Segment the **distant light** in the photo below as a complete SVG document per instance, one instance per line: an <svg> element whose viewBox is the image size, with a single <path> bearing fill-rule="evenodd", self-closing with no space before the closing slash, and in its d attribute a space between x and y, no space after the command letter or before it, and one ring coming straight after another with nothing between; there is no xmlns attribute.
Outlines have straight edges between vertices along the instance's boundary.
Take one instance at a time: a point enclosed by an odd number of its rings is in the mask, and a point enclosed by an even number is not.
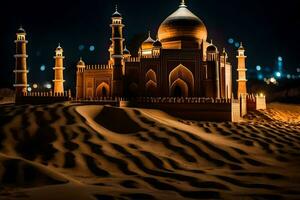
<svg viewBox="0 0 300 200"><path fill-rule="evenodd" d="M40 69L41 71L45 71L46 67L45 65L41 65Z"/></svg>
<svg viewBox="0 0 300 200"><path fill-rule="evenodd" d="M47 89L51 89L52 87L53 86L49 83L45 84L45 86Z"/></svg>
<svg viewBox="0 0 300 200"><path fill-rule="evenodd" d="M263 80L264 79L263 74L259 74L258 77L259 80Z"/></svg>
<svg viewBox="0 0 300 200"><path fill-rule="evenodd" d="M240 43L239 42L235 42L235 47L238 48L240 47Z"/></svg>
<svg viewBox="0 0 300 200"><path fill-rule="evenodd" d="M31 89L33 88L29 87L27 88L28 92L31 92L33 90Z"/></svg>
<svg viewBox="0 0 300 200"><path fill-rule="evenodd" d="M296 70L299 74L300 72L300 68L297 68Z"/></svg>
<svg viewBox="0 0 300 200"><path fill-rule="evenodd" d="M80 51L83 51L85 47L84 45L79 45L78 48Z"/></svg>
<svg viewBox="0 0 300 200"><path fill-rule="evenodd" d="M91 52L95 50L95 46L91 45L89 48L89 49Z"/></svg>
<svg viewBox="0 0 300 200"><path fill-rule="evenodd" d="M265 96L264 93L260 93L259 95L260 97L264 97Z"/></svg>
<svg viewBox="0 0 300 200"><path fill-rule="evenodd" d="M280 72L276 72L276 76L280 78L281 77L281 73Z"/></svg>
<svg viewBox="0 0 300 200"><path fill-rule="evenodd" d="M278 58L279 63L280 62L284 61L283 60L283 59L280 55Z"/></svg>
<svg viewBox="0 0 300 200"><path fill-rule="evenodd" d="M289 73L287 76L287 79L291 79L291 75Z"/></svg>
<svg viewBox="0 0 300 200"><path fill-rule="evenodd" d="M228 41L229 44L234 44L234 39L233 38L229 38Z"/></svg>
<svg viewBox="0 0 300 200"><path fill-rule="evenodd" d="M273 76L271 79L270 77L270 82L274 84L276 83L276 80Z"/></svg>
<svg viewBox="0 0 300 200"><path fill-rule="evenodd" d="M297 77L294 75L292 75L292 79L295 79Z"/></svg>
<svg viewBox="0 0 300 200"><path fill-rule="evenodd" d="M256 68L257 71L261 71L261 69L262 69L260 65L257 65Z"/></svg>
<svg viewBox="0 0 300 200"><path fill-rule="evenodd" d="M35 89L39 87L38 86L37 84L33 84L33 88Z"/></svg>

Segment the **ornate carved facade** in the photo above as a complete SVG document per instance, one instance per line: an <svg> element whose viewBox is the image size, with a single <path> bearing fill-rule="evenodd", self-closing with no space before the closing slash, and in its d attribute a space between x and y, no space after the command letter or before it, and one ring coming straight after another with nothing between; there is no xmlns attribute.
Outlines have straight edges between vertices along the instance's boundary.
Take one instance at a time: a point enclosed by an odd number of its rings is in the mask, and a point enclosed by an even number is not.
<svg viewBox="0 0 300 200"><path fill-rule="evenodd" d="M132 57L129 50L125 47L125 41L123 37L123 28L124 28L122 15L117 10L113 14L111 28L112 30L111 45L109 49L110 54L110 58L107 65L86 65L81 59L78 63L77 68L76 99L81 99L114 96L149 96L153 97L157 96L172 97L199 97L232 98L232 66L227 60L228 57L225 49L219 52L217 47L210 42L207 42L207 30L203 22L189 10L183 0L179 7L176 11L163 21L158 30L157 39L152 39L150 32L147 39L141 45L138 53L139 57Z"/></svg>

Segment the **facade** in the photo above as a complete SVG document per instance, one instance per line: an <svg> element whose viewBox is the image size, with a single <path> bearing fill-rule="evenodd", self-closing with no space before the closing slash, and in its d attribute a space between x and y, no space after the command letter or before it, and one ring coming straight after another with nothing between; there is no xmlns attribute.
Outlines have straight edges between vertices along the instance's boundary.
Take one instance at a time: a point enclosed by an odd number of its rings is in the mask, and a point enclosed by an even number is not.
<svg viewBox="0 0 300 200"><path fill-rule="evenodd" d="M184 1L182 1L178 9L163 21L158 30L156 39L154 40L149 32L147 39L140 46L138 57L132 57L129 50L125 47L125 40L123 34L124 25L122 16L117 9L112 16L112 22L110 26L112 30L111 45L109 49L110 57L107 64L103 65L87 65L80 59L77 66L76 91L76 99L94 99L104 97L119 97L123 96L132 97L138 96L153 97L196 97L225 98L230 99L232 96L232 66L227 60L228 56L225 50L219 52L218 48L211 42L207 42L207 30L203 22L188 9ZM242 82L243 78L239 79L239 88L246 87L246 82ZM246 59L239 54L238 62L241 63ZM245 65L239 64L241 71ZM240 77L245 74L239 73Z"/></svg>

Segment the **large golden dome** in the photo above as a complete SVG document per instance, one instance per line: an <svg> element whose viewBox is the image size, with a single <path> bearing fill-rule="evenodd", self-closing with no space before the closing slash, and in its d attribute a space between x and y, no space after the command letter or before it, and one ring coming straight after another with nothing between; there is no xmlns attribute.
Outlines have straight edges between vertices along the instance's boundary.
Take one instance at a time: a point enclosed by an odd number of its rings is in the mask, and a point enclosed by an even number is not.
<svg viewBox="0 0 300 200"><path fill-rule="evenodd" d="M179 48L183 48L184 43L192 44L192 43L200 45L202 42L207 40L207 30L203 22L195 15L189 10L183 0L181 4L176 11L163 21L159 28L158 33L158 38L162 43L164 48L173 48L171 47Z"/></svg>

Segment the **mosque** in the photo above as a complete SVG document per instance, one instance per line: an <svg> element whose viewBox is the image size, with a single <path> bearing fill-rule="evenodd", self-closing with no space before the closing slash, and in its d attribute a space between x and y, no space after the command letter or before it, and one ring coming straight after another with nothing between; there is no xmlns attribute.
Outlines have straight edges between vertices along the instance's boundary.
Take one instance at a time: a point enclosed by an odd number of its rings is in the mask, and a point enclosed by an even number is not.
<svg viewBox="0 0 300 200"><path fill-rule="evenodd" d="M171 112L180 117L202 120L229 120L238 122L240 118L247 114L247 110L266 109L266 97L262 95L247 95L246 57L244 48L241 43L237 51L237 67L233 68L228 61L228 56L225 49L220 50L211 42L207 42L208 33L204 22L189 10L184 0L182 0L178 9L163 21L158 29L156 39L152 38L150 32L143 43L141 44L136 57L132 56L130 52L126 47L126 42L123 35L123 18L117 8L112 15L111 32L111 44L109 48L109 61L105 64L87 65L81 58L76 67L76 96L71 94L71 90L66 92L64 86L64 50L60 45L56 48L54 57L55 61L54 70L53 90L46 92L30 92L27 78L27 65L26 32L21 27L16 34L15 75L16 104L42 104L68 101L79 103L86 103L109 104L122 107L126 106L155 108ZM238 86L237 94L233 95L233 86L236 82ZM237 80L233 81L232 72L236 70Z"/></svg>
<svg viewBox="0 0 300 200"><path fill-rule="evenodd" d="M179 8L162 22L158 30L157 37L153 39L150 33L146 39L140 46L137 58L133 57L127 48L123 33L123 18L117 8L112 15L111 32L111 45L109 49L110 58L107 64L101 65L87 65L81 58L77 65L76 92L76 99L92 99L106 97L133 97L137 96L150 97L205 97L231 99L232 95L232 65L227 61L228 57L225 49L219 51L217 47L211 42L207 42L208 33L205 25L202 20L189 10L184 0L182 0ZM239 76L238 85L238 94L247 94L246 87L246 73L244 49L242 44L238 51L238 72Z"/></svg>

